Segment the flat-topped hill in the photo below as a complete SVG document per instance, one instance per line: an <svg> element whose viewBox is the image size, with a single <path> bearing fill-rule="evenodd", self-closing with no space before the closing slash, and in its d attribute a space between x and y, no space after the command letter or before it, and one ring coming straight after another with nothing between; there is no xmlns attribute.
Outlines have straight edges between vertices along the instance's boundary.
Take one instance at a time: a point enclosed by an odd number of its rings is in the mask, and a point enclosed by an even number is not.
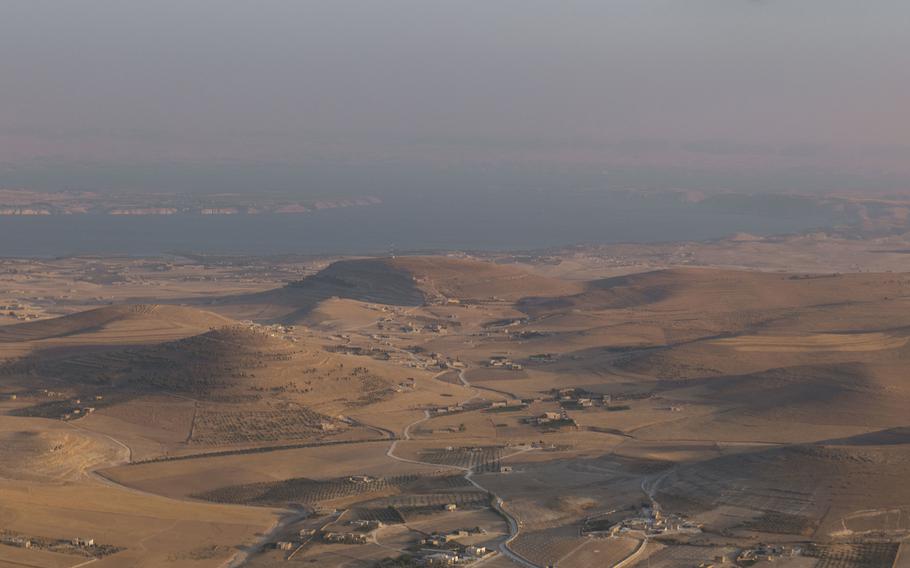
<svg viewBox="0 0 910 568"><path fill-rule="evenodd" d="M288 289L302 298L319 297L325 294L335 296L395 305L420 305L425 301L426 297L423 291L418 287L413 274L395 265L393 259L355 259L335 262L314 275L288 285Z"/></svg>
<svg viewBox="0 0 910 568"><path fill-rule="evenodd" d="M514 302L526 296L575 294L581 290L577 284L530 273L515 267L474 260L444 257L391 257L386 258L343 260L332 264L316 274L278 289L261 293L225 298L223 304L244 306L243 314L254 319L277 319L288 322L300 321L321 302L333 298L349 299L365 302L403 306L418 306L430 303L453 300Z"/></svg>
<svg viewBox="0 0 910 568"><path fill-rule="evenodd" d="M421 290L428 295L456 299L469 299L484 300L495 298L514 302L526 296L553 294L570 294L579 290L576 284L528 272L517 267L474 260L442 257L397 257L383 260L390 268L410 273Z"/></svg>
<svg viewBox="0 0 910 568"><path fill-rule="evenodd" d="M528 295L559 294L576 292L576 285L530 273L515 267L468 259L427 256L348 260L336 262L312 277L291 284L289 288L303 290L327 287L334 288L335 295L398 305L417 305L432 300L459 299L488 300L493 298L513 301Z"/></svg>

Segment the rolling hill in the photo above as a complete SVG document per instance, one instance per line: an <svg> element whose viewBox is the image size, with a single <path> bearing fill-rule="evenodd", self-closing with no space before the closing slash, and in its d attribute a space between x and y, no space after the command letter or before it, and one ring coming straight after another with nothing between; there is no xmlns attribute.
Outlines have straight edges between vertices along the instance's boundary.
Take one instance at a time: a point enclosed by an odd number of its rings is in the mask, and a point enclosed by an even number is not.
<svg viewBox="0 0 910 568"><path fill-rule="evenodd" d="M692 313L750 312L757 310L763 311L875 301L910 293L910 279L905 275L863 273L849 274L806 275L712 269L679 268L654 271L592 281L579 294L550 297L540 294L522 301L518 306L533 315L542 315L569 310L608 310L637 308L660 311L683 310Z"/></svg>
<svg viewBox="0 0 910 568"><path fill-rule="evenodd" d="M177 340L151 345L79 352L64 351L59 354L37 353L12 362L3 367L3 372L8 375L22 374L62 380L73 385L94 385L133 390L161 390L205 394L216 388L223 388L243 377L245 371L265 366L268 360L288 358L293 351L291 343L272 337L267 333L234 324Z"/></svg>
<svg viewBox="0 0 910 568"><path fill-rule="evenodd" d="M73 481L90 469L100 464L113 463L123 459L123 449L94 434L57 427L50 427L40 430L0 431L0 453L6 456L16 456L16 460L1 460L0 465L0 478L48 481Z"/></svg>
<svg viewBox="0 0 910 568"><path fill-rule="evenodd" d="M0 327L0 343L11 342L22 342L71 337L76 335L97 333L117 326L124 332L130 330L172 330L176 332L188 330L187 336L194 331L230 324L231 320L219 315L189 307L151 304L124 305L108 306L76 313L56 318Z"/></svg>
<svg viewBox="0 0 910 568"><path fill-rule="evenodd" d="M903 481L910 463L910 438L905 428L874 433L825 443L793 445L723 456L702 462L679 466L663 479L657 497L661 504L706 518L709 529L733 532L740 530L812 536L819 540L865 532L906 531L910 526L899 512L910 510L910 487Z"/></svg>

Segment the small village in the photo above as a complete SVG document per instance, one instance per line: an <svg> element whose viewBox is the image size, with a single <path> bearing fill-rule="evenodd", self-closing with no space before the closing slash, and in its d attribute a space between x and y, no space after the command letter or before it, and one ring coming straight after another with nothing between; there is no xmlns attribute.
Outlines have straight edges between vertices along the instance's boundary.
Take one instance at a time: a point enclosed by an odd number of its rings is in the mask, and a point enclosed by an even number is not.
<svg viewBox="0 0 910 568"><path fill-rule="evenodd" d="M309 545L316 542L328 544L364 545L377 542L377 533L388 525L380 519L363 519L357 518L346 520L352 511L320 510L316 514L328 517L316 527L310 526L299 529L295 538L276 541L271 545L277 550L288 553L285 560L290 560ZM488 547L475 544L463 544L461 540L483 537L487 532L481 527L472 527L429 533L411 546L408 552L413 565L431 567L468 565L491 556L495 552ZM459 509L455 504L446 504L441 509L446 512L453 512Z"/></svg>
<svg viewBox="0 0 910 568"><path fill-rule="evenodd" d="M92 558L99 558L120 552L122 548L96 542L94 538L80 537L75 537L68 539L56 539L37 536L29 536L6 530L0 530L0 545L9 546L32 550L40 550L64 554L68 554Z"/></svg>
<svg viewBox="0 0 910 568"><path fill-rule="evenodd" d="M626 535L647 538L669 535L699 534L703 529L681 515L669 513L664 513L657 507L653 505L646 505L641 507L637 515L625 518L614 524L607 530L610 536L621 536Z"/></svg>
<svg viewBox="0 0 910 568"><path fill-rule="evenodd" d="M7 317L12 318L18 321L28 321L40 319L43 315L37 308L18 302L12 302L5 304L0 304L0 317Z"/></svg>

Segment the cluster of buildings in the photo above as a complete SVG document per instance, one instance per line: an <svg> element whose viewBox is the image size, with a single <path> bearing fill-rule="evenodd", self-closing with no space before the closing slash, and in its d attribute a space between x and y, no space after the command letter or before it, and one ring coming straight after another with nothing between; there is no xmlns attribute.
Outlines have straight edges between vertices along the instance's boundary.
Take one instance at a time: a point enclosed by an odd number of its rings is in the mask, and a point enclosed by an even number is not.
<svg viewBox="0 0 910 568"><path fill-rule="evenodd" d="M466 565L482 559L492 554L492 551L482 546L472 546L464 547L462 551L452 550L448 550L435 552L431 552L422 557L422 562L424 566L430 567Z"/></svg>
<svg viewBox="0 0 910 568"><path fill-rule="evenodd" d="M501 356L497 355L491 357L486 366L489 368L519 371L523 369L522 365L514 362L508 356Z"/></svg>
<svg viewBox="0 0 910 568"><path fill-rule="evenodd" d="M299 530L299 540L278 541L274 544L277 549L287 551L296 551L318 537L324 543L361 545L371 542L372 534L386 525L382 521L374 519L353 519L342 523L341 520L349 511L344 511L339 514L337 510L315 510L316 515L333 515L335 518L318 528L303 528ZM374 477L362 475L354 475L347 478L348 483L372 483L378 480Z"/></svg>
<svg viewBox="0 0 910 568"><path fill-rule="evenodd" d="M6 396L8 400L15 401L21 397L41 397L55 399L61 399L69 396L66 392L56 391L45 389L40 389L8 394ZM71 401L72 406L76 409L69 411L71 415L78 415L94 412L94 407L80 407L82 400L77 398ZM94 395L94 400L99 401L104 399L103 395Z"/></svg>
<svg viewBox="0 0 910 568"><path fill-rule="evenodd" d="M293 334L295 327L291 325L273 324L269 325L256 323L250 320L246 320L241 323L251 330L268 335L270 337L284 339L291 342L296 342L299 340Z"/></svg>
<svg viewBox="0 0 910 568"><path fill-rule="evenodd" d="M323 541L327 543L354 544L365 544L369 542L369 534L362 532L324 532L322 536Z"/></svg>
<svg viewBox="0 0 910 568"><path fill-rule="evenodd" d="M655 536L671 534L697 534L701 532L701 527L679 515L673 514L663 514L658 508L650 506L643 506L640 511L639 515L622 520L611 527L609 532L611 536L617 536L629 533L638 533L644 536Z"/></svg>
<svg viewBox="0 0 910 568"><path fill-rule="evenodd" d="M3 315L14 318L19 321L23 321L39 319L41 316L37 313L29 312L30 308L27 306L17 302L13 302L4 305L0 305L0 315Z"/></svg>
<svg viewBox="0 0 910 568"><path fill-rule="evenodd" d="M411 347L403 349L397 349L393 347L394 355L387 350L380 350L390 354L385 360L394 359L394 362L398 363L410 368L415 368L434 371L442 371L448 369L462 369L467 366L456 358L449 357L440 353L432 352L424 352L420 347ZM370 337L374 339L378 338L382 339L389 337L375 334ZM384 341L384 345L392 346L391 341ZM369 351L376 351L376 349L370 344ZM373 358L377 358L376 354L372 354ZM361 354L370 354L368 353L358 353Z"/></svg>
<svg viewBox="0 0 910 568"><path fill-rule="evenodd" d="M563 410L559 412L547 411L540 415L526 419L526 422L534 425L541 426L552 427L569 426L578 428L575 420L568 416L567 411Z"/></svg>
<svg viewBox="0 0 910 568"><path fill-rule="evenodd" d="M291 541L279 541L275 543L275 548L279 550L286 551L291 551L295 549L299 545Z"/></svg>
<svg viewBox="0 0 910 568"><path fill-rule="evenodd" d="M609 405L611 400L610 395L597 395L573 388L566 388L556 390L555 397L562 406L570 406L580 408L594 407L595 400L598 404Z"/></svg>
<svg viewBox="0 0 910 568"><path fill-rule="evenodd" d="M503 411L522 410L528 408L531 402L541 402L541 399L510 399L502 401L493 401L489 402L483 401L470 402L466 403L447 406L443 406L431 408L430 412L434 414L443 414L479 410L494 411Z"/></svg>
<svg viewBox="0 0 910 568"><path fill-rule="evenodd" d="M422 360L423 368L430 370L463 369L465 367L464 363L459 360L446 357L438 353L428 353L427 358Z"/></svg>
<svg viewBox="0 0 910 568"><path fill-rule="evenodd" d="M470 565L495 553L491 548L476 544L462 544L459 540L486 534L482 528L476 527L430 533L412 548L413 558L419 565L429 567ZM325 543L356 545L372 543L372 534L386 525L382 521L373 519L354 519L346 522L343 530L339 517L320 528L304 528L299 530L299 539L284 540L274 543L274 547L279 550L290 552L292 556L314 539L318 539ZM455 504L446 504L444 510L453 510L457 508Z"/></svg>
<svg viewBox="0 0 910 568"><path fill-rule="evenodd" d="M466 410L462 405L459 404L455 405L435 407L430 411L435 414L446 414L462 412Z"/></svg>
<svg viewBox="0 0 910 568"><path fill-rule="evenodd" d="M31 549L33 544L32 540L27 537L16 535L10 535L0 534L0 544L22 548Z"/></svg>
<svg viewBox="0 0 910 568"><path fill-rule="evenodd" d="M422 325L411 321L400 323L389 317L386 317L377 322L377 329L384 330L396 331L408 334L418 334L423 332L443 334L448 332L448 326L445 322L433 321Z"/></svg>
<svg viewBox="0 0 910 568"><path fill-rule="evenodd" d="M420 544L423 548L419 551L423 565L428 566L453 566L471 563L489 556L494 552L487 547L473 544L465 546L457 541L460 539L467 538L477 534L484 534L483 530L478 527L473 529L460 529L442 533L433 533L421 540Z"/></svg>
<svg viewBox="0 0 910 568"><path fill-rule="evenodd" d="M489 409L513 409L518 410L523 409L528 407L528 403L520 399L511 399L504 401L493 401L490 405Z"/></svg>
<svg viewBox="0 0 910 568"><path fill-rule="evenodd" d="M358 519L350 522L350 525L354 527L359 530L364 531L371 532L379 529L385 526L383 522L378 520L372 519Z"/></svg>
<svg viewBox="0 0 910 568"><path fill-rule="evenodd" d="M299 532L300 541L295 541L291 540L279 541L274 544L276 549L284 551L293 551L302 547L318 536L323 542L333 544L353 544L360 545L369 543L372 531L382 526L377 520L378 526L370 529L357 527L358 530L346 531L326 531L309 528L301 529Z"/></svg>
<svg viewBox="0 0 910 568"><path fill-rule="evenodd" d="M563 388L552 391L553 397L563 408L576 409L582 409L594 407L602 407L608 410L628 410L629 406L621 404L617 405L617 401L623 401L644 399L653 397L652 393L630 393L615 395L595 393L576 388ZM681 407L667 407L665 410L680 411Z"/></svg>
<svg viewBox="0 0 910 568"><path fill-rule="evenodd" d="M95 549L96 546L94 538L89 538L75 537L69 540L52 540L41 538L33 538L9 532L0 532L0 544L21 548L32 549L49 549L56 550L76 548L81 550L90 549Z"/></svg>
<svg viewBox="0 0 910 568"><path fill-rule="evenodd" d="M772 561L788 556L792 557L801 555L803 549L796 547L759 543L757 546L741 550L736 558L736 563L740 565L750 565L763 560Z"/></svg>
<svg viewBox="0 0 910 568"><path fill-rule="evenodd" d="M368 484L376 482L378 479L375 477L367 475L352 475L347 477L347 482L355 484Z"/></svg>
<svg viewBox="0 0 910 568"><path fill-rule="evenodd" d="M413 391L416 386L416 380L413 378L408 378L403 381L397 384L394 388L397 393Z"/></svg>
<svg viewBox="0 0 910 568"><path fill-rule="evenodd" d="M74 399L71 403L71 408L60 416L62 420L71 420L81 418L81 417L95 412L96 408L93 406L84 406L81 399ZM97 401L102 399L96 397Z"/></svg>
<svg viewBox="0 0 910 568"><path fill-rule="evenodd" d="M58 391L54 391L47 389L42 389L41 392L43 395L49 398L56 398L65 397L66 395L65 393Z"/></svg>
<svg viewBox="0 0 910 568"><path fill-rule="evenodd" d="M453 405L434 407L428 410L433 414L450 414L491 408L491 404L482 402L470 402L466 403L462 403Z"/></svg>
<svg viewBox="0 0 910 568"><path fill-rule="evenodd" d="M474 534L481 534L484 532L478 528L473 529L458 529L443 533L439 532L435 532L421 540L421 545L432 548L464 548L455 541L462 538L466 538Z"/></svg>
<svg viewBox="0 0 910 568"><path fill-rule="evenodd" d="M578 388L570 387L553 390L554 399L562 403L575 403L582 406L584 403L598 403L606 405L610 404L614 399L613 395L607 394L594 393ZM589 407L591 404L584 404Z"/></svg>

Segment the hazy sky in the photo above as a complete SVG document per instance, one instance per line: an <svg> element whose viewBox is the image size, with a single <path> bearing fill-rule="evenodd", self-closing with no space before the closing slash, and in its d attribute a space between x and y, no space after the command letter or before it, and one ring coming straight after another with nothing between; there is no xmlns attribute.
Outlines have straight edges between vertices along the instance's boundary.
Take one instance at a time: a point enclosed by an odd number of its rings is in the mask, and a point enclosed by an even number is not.
<svg viewBox="0 0 910 568"><path fill-rule="evenodd" d="M218 168L252 166L324 173L315 183L328 184L349 169L375 168L388 186L411 171L434 172L420 181L430 186L447 172L497 171L501 179L527 180L536 171L571 172L603 173L620 172L617 183L693 186L750 178L777 190L805 182L808 189L910 188L910 4L904 0L410 0L152 0L0 0L0 185L118 185L150 188L156 185L218 190ZM356 183L369 187L369 174Z"/></svg>

